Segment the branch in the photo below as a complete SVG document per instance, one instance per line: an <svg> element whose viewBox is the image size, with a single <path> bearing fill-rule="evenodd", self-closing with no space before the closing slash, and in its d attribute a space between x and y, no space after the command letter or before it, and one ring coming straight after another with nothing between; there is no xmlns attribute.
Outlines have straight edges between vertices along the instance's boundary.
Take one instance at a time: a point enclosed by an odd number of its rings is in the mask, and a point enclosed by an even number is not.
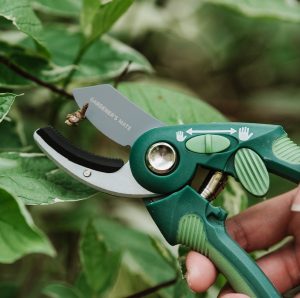
<svg viewBox="0 0 300 298"><path fill-rule="evenodd" d="M72 65L77 66L78 66L86 52L92 44L92 42L87 42L89 43L85 43L80 47L78 52L72 64ZM76 71L76 70L74 67L69 73L65 80L64 80L63 84L63 88L67 88L71 81Z"/></svg>
<svg viewBox="0 0 300 298"><path fill-rule="evenodd" d="M38 85L42 86L52 91L53 92L63 96L70 99L73 99L73 96L69 93L64 90L59 88L36 77L22 68L17 65L8 59L2 56L0 56L0 63L6 66L13 71L19 75L29 80L34 82Z"/></svg>
<svg viewBox="0 0 300 298"><path fill-rule="evenodd" d="M129 68L132 63L132 61L128 61L128 63L125 68L121 73L115 80L114 85L115 88L117 88L120 83L121 82L122 82L127 75L129 71Z"/></svg>
<svg viewBox="0 0 300 298"><path fill-rule="evenodd" d="M178 277L175 277L174 279L167 281L150 288L148 288L142 291L126 297L127 298L139 298L144 297L164 288L168 287L176 283L178 279Z"/></svg>

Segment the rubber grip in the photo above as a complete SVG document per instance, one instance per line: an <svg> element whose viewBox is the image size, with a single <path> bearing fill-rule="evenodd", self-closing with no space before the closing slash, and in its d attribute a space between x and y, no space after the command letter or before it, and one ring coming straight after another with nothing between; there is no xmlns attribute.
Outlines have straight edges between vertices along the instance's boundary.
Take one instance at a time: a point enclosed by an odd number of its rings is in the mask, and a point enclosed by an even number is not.
<svg viewBox="0 0 300 298"><path fill-rule="evenodd" d="M209 257L219 270L227 279L235 291L241 293L245 294L253 298L277 298L281 297L279 293L254 261L235 241L230 238L225 229L225 220L227 215L224 210L213 206L190 187L188 185L180 191L160 200L152 202L148 200L145 202L148 210L164 236L169 243L173 245L178 244L183 244Z"/></svg>
<svg viewBox="0 0 300 298"><path fill-rule="evenodd" d="M78 148L73 145L57 131L53 128L49 126L50 127L40 128L36 132L47 144L69 160L75 163L91 169L97 170L102 172L109 173L115 172L119 170L124 164L123 160L118 159L114 159L98 156Z"/></svg>
<svg viewBox="0 0 300 298"><path fill-rule="evenodd" d="M296 183L300 183L300 146L296 145L286 134L279 138L278 138L273 142L271 150L269 152L269 158L265 160L267 165L268 169L272 172L290 180Z"/></svg>

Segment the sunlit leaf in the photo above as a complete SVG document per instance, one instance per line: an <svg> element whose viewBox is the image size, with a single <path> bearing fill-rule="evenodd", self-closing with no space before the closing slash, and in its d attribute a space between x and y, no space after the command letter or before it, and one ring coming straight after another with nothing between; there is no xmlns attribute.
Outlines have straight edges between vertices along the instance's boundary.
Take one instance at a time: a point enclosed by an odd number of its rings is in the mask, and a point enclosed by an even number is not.
<svg viewBox="0 0 300 298"><path fill-rule="evenodd" d="M134 0L113 0L108 2L104 4L100 4L98 0L84 0L83 8L81 18L81 23L83 32L86 37L87 43L91 42L108 31L113 25L126 11L130 7Z"/></svg>
<svg viewBox="0 0 300 298"><path fill-rule="evenodd" d="M34 39L40 46L44 47L42 40L42 26L40 21L35 14L30 5L29 0L0 0L0 15L6 19L11 21L17 29L23 32Z"/></svg>
<svg viewBox="0 0 300 298"><path fill-rule="evenodd" d="M80 20L81 29L86 36L92 35L91 34L93 28L92 27L93 20L101 4L100 4L99 0L83 0L83 6L81 11Z"/></svg>
<svg viewBox="0 0 300 298"><path fill-rule="evenodd" d="M23 256L30 253L43 253L52 256L56 254L52 246L46 237L34 224L30 215L19 198L13 195L4 189L0 188L0 202L1 206L0 213L0 252L1 250L0 259L0 263L11 263Z"/></svg>
<svg viewBox="0 0 300 298"><path fill-rule="evenodd" d="M57 282L58 283L51 283L44 288L43 290L43 294L49 297L54 298L82 298L86 297L76 288L73 286L69 285L65 283L61 283Z"/></svg>
<svg viewBox="0 0 300 298"><path fill-rule="evenodd" d="M65 0L61 1L45 0L31 0L32 3L34 7L35 8L46 13L61 16L78 16L82 5L81 1L77 0Z"/></svg>
<svg viewBox="0 0 300 298"><path fill-rule="evenodd" d="M215 122L225 121L225 118L214 108L203 101L194 97L156 85L152 84L132 83L124 83L119 86L120 92L127 96L132 101L142 108L145 111L151 114L158 119L168 124L200 123Z"/></svg>
<svg viewBox="0 0 300 298"><path fill-rule="evenodd" d="M83 235L80 246L80 256L83 269L85 275L88 283L95 293L105 293L112 287L116 280L121 260L121 254L117 246L114 251L109 251L105 243L105 239L99 234L97 232L92 224L89 224L86 229Z"/></svg>
<svg viewBox="0 0 300 298"><path fill-rule="evenodd" d="M4 118L8 113L16 97L16 95L11 93L0 93L0 123L2 122ZM1 142L1 138L0 140Z"/></svg>
<svg viewBox="0 0 300 298"><path fill-rule="evenodd" d="M72 201L85 199L96 193L96 191L84 185L62 171L57 169L53 162L42 154L12 153L0 153L0 187L4 187L12 191L27 204L50 204L65 201Z"/></svg>
<svg viewBox="0 0 300 298"><path fill-rule="evenodd" d="M233 0L205 0L202 2L222 6L224 6L237 11L245 15L250 17L271 18L281 20L283 21L300 22L300 6L298 1L294 0L250 0L252 1L245 0L241 0L237 1Z"/></svg>
<svg viewBox="0 0 300 298"><path fill-rule="evenodd" d="M86 52L76 69L73 80L83 82L88 82L93 81L97 82L113 78L119 75L125 68L131 60L130 70L135 70L148 72L153 71L150 64L145 57L133 49L119 41L109 36L103 36L100 40L96 40L90 48ZM81 36L79 32L75 32L61 27L45 28L44 37L45 43L51 55L53 64L63 67L69 67L73 62L76 55L79 50L81 42ZM25 46L30 46L26 40Z"/></svg>
<svg viewBox="0 0 300 298"><path fill-rule="evenodd" d="M158 284L176 278L176 269L166 261L152 244L150 237L143 233L127 227L114 221L99 217L93 221L98 237L103 237L109 250L121 250L124 256L122 262L123 273L131 274L131 276L127 276L127 280L130 280L131 286L136 292L144 290L148 287L152 287ZM112 292L123 297L132 294L128 288L124 287L124 283L119 280ZM138 276L138 280L132 280ZM162 297L166 297L163 294ZM123 268L124 266L128 269Z"/></svg>

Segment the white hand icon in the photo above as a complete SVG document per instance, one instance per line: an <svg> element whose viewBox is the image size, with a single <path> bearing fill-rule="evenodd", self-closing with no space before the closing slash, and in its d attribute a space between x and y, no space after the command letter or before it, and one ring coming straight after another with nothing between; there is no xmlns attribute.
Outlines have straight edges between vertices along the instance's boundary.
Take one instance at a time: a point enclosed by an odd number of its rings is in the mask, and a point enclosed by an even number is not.
<svg viewBox="0 0 300 298"><path fill-rule="evenodd" d="M184 136L184 132L182 131L177 131L176 134L176 138L178 142L183 142L186 138L188 136Z"/></svg>
<svg viewBox="0 0 300 298"><path fill-rule="evenodd" d="M253 133L250 133L249 135L249 128L247 127L243 127L239 129L239 139L242 141L246 141L250 139L253 135Z"/></svg>

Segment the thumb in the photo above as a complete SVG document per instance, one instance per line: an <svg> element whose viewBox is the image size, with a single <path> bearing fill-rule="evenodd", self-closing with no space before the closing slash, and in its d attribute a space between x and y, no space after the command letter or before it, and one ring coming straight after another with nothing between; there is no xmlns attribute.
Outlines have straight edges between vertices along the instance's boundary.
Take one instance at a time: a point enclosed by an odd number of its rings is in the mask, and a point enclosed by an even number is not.
<svg viewBox="0 0 300 298"><path fill-rule="evenodd" d="M234 293L232 287L231 289L228 285L224 287L221 291L218 297L219 298L250 298L250 297L244 294L236 293Z"/></svg>
<svg viewBox="0 0 300 298"><path fill-rule="evenodd" d="M193 291L198 292L204 292L214 283L217 276L217 271L214 265L209 259L202 255L196 252L192 251L188 253L186 261L186 267L187 271L186 278L189 286Z"/></svg>

